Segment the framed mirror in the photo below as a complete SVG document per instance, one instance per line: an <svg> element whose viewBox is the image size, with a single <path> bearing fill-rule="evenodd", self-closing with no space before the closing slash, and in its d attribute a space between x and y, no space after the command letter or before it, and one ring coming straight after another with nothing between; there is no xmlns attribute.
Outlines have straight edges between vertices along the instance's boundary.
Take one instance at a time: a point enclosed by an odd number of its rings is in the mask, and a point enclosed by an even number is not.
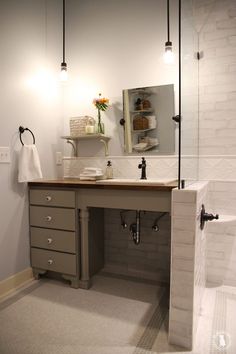
<svg viewBox="0 0 236 354"><path fill-rule="evenodd" d="M176 123L171 119L175 115L174 98L174 85L172 84L167 85L144 87L123 90L123 105L125 124L124 123L125 145L125 153L130 154L155 154L164 155L175 154L176 141L175 136Z"/></svg>

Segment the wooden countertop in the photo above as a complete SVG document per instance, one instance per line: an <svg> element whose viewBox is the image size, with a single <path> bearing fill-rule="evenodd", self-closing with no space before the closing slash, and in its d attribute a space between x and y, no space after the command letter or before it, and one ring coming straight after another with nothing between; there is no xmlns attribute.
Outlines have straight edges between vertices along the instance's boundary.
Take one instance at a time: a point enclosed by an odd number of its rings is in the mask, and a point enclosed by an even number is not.
<svg viewBox="0 0 236 354"><path fill-rule="evenodd" d="M78 179L72 178L66 178L64 179L60 179L50 180L42 179L33 181L27 183L31 187L47 187L76 189L78 188L101 189L132 190L142 190L148 191L146 190L155 191L170 191L178 186L177 181L164 185L136 185L112 184L103 184L99 183L99 184L94 181L82 181Z"/></svg>

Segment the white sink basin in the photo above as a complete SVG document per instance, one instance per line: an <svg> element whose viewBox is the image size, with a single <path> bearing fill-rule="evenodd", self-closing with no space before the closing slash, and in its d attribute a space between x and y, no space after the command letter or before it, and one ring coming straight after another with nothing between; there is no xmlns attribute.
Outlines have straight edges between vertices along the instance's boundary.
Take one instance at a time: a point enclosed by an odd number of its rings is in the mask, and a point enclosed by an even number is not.
<svg viewBox="0 0 236 354"><path fill-rule="evenodd" d="M176 179L148 179L144 180L138 179L124 179L115 178L111 179L97 180L96 183L101 184L108 184L127 185L163 185L163 186L176 181Z"/></svg>

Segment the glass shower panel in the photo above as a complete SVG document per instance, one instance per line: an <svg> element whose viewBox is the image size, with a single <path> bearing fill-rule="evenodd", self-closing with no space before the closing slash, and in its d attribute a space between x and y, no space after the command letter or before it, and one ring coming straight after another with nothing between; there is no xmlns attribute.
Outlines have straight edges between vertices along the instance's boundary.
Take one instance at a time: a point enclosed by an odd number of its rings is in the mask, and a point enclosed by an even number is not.
<svg viewBox="0 0 236 354"><path fill-rule="evenodd" d="M186 0L182 0L181 11L182 14L181 19L181 43L182 41L181 56L182 63L181 70L181 114L182 118L181 131L181 141L182 145L181 150L181 180L185 180L185 186L190 184L198 179L199 137L199 95L198 72L198 34L194 26L194 11L192 1Z"/></svg>

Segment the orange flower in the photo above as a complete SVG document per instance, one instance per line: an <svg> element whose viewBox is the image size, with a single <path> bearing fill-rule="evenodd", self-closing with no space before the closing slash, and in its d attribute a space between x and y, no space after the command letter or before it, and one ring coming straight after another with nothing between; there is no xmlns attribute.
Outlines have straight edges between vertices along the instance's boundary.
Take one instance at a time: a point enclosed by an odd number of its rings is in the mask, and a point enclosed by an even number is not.
<svg viewBox="0 0 236 354"><path fill-rule="evenodd" d="M108 108L109 99L104 97L102 99L101 94L100 92L99 94L99 98L95 98L93 99L93 103L97 109L104 111Z"/></svg>

